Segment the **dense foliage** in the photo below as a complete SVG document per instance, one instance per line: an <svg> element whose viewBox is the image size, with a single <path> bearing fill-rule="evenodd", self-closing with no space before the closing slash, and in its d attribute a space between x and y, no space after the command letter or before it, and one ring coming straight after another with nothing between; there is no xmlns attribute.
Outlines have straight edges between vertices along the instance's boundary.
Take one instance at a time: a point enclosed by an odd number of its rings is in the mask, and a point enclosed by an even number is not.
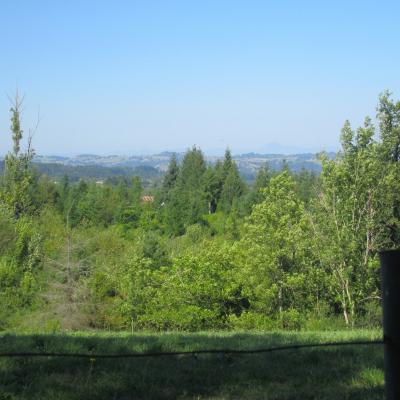
<svg viewBox="0 0 400 400"><path fill-rule="evenodd" d="M180 164L174 156L160 186L144 190L140 178L124 176L103 182L69 180L68 175L56 182L32 169L33 152L30 144L25 152L21 152L20 104L17 100L11 111L13 150L6 156L4 174L0 181L0 328L80 329L89 327L107 329L195 330L221 328L293 329L326 327L334 320L349 325L379 322L379 281L377 251L397 247L400 241L400 103L393 101L387 92L379 99L376 130L368 117L363 126L354 131L346 121L341 136L342 150L334 160L321 153L322 172L320 176L304 170L293 174L286 165L279 172L271 172L266 164L250 187L241 177L228 149L222 162L207 164L199 147L189 149Z"/></svg>

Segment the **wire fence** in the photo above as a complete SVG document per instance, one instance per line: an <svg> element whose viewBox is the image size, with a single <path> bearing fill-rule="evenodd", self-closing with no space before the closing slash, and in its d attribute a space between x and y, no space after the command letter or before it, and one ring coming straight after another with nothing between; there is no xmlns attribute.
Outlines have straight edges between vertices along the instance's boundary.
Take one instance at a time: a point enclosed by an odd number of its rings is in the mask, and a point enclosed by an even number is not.
<svg viewBox="0 0 400 400"><path fill-rule="evenodd" d="M251 349L245 349L241 350L235 349L209 349L186 351L156 352L139 352L106 354L88 353L74 353L52 352L4 352L0 353L0 358L33 357L61 357L78 358L101 359L135 358L156 357L183 356L192 356L206 354L241 354L246 355L267 353L310 348L332 347L347 346L381 345L385 343L385 340L370 340L368 341L327 342L321 343L295 344L265 348Z"/></svg>

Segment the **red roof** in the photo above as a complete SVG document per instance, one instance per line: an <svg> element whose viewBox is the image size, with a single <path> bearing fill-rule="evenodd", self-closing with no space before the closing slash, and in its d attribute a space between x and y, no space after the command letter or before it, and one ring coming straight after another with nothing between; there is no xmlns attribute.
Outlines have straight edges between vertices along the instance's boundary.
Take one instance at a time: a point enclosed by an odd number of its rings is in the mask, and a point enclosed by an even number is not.
<svg viewBox="0 0 400 400"><path fill-rule="evenodd" d="M141 197L141 201L144 202L148 203L149 202L154 202L154 196L149 195L145 195Z"/></svg>

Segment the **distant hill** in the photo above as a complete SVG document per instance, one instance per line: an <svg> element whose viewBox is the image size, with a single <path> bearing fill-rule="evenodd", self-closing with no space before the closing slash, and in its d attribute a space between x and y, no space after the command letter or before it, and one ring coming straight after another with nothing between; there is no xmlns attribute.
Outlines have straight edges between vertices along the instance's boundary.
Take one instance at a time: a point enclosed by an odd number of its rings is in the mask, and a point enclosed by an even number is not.
<svg viewBox="0 0 400 400"><path fill-rule="evenodd" d="M291 171L297 172L303 169L309 170L318 173L321 171L321 164L316 155L312 153L296 154L287 155L281 154L266 154L248 153L233 157L243 175L255 175L259 168L267 164L273 170L279 170L286 163ZM334 157L335 153L330 153L329 156Z"/></svg>
<svg viewBox="0 0 400 400"><path fill-rule="evenodd" d="M109 167L94 164L82 165L67 165L60 163L36 162L33 163L34 167L39 173L47 175L55 180L59 180L66 174L72 182L82 179L95 180L101 181L118 177L126 177L139 176L145 184L157 179L161 177L164 174L159 170L150 166L139 166L135 168L130 167L108 166ZM4 169L4 162L0 160L0 174Z"/></svg>
<svg viewBox="0 0 400 400"><path fill-rule="evenodd" d="M131 156L111 155L104 156L89 154L84 154L72 157L58 156L35 156L34 163L39 171L57 179L66 174L73 180L77 180L81 178L102 180L117 176L127 176L138 175L144 180L152 180L161 176L167 169L172 152L164 152L159 154L149 155L135 155ZM249 181L253 180L259 169L267 164L273 170L279 170L286 163L292 171L297 172L304 169L319 173L321 169L320 162L315 153L285 154L269 154L248 153L233 156L243 177ZM222 156L205 156L207 162L213 163L223 158ZM176 153L178 161L182 160L184 153ZM335 158L335 153L328 153L329 157Z"/></svg>

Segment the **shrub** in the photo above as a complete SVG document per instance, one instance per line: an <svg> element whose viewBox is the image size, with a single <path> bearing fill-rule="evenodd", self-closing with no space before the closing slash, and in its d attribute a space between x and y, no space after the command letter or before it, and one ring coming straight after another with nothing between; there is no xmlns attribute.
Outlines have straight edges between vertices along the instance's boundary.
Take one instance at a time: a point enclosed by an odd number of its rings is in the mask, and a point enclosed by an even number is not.
<svg viewBox="0 0 400 400"><path fill-rule="evenodd" d="M247 330L256 330L267 331L276 329L276 322L268 316L263 314L246 311L241 314L240 316L232 315L229 316L229 324L232 329Z"/></svg>

